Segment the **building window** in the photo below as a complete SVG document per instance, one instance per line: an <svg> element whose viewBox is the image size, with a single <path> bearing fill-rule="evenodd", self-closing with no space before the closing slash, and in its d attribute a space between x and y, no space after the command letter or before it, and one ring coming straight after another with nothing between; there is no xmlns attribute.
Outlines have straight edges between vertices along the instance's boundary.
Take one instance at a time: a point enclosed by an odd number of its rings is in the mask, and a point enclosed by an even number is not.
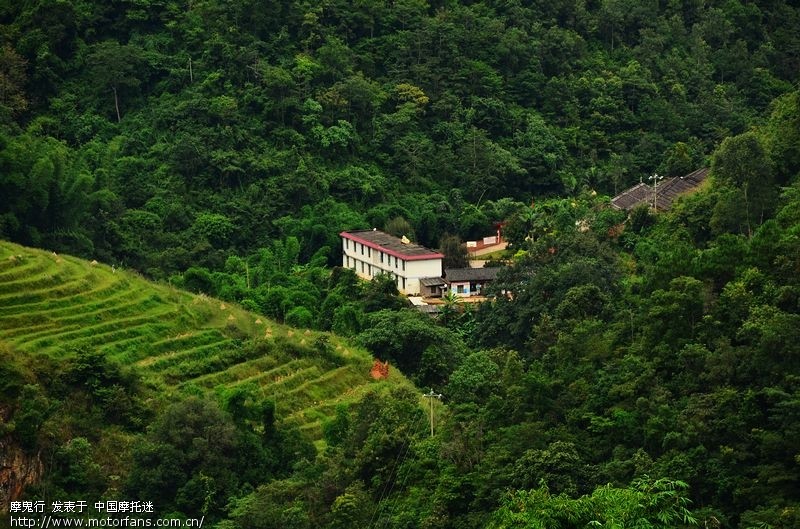
<svg viewBox="0 0 800 529"><path fill-rule="evenodd" d="M405 290L406 288L406 279L404 276L402 279L402 289Z"/></svg>
<svg viewBox="0 0 800 529"><path fill-rule="evenodd" d="M361 255L364 255L364 247L363 242L360 246L360 251Z"/></svg>
<svg viewBox="0 0 800 529"><path fill-rule="evenodd" d="M384 256L383 252L379 252L380 256L380 263L383 263L384 261Z"/></svg>
<svg viewBox="0 0 800 529"><path fill-rule="evenodd" d="M361 263L361 272L364 273L365 269L363 260Z"/></svg>
<svg viewBox="0 0 800 529"><path fill-rule="evenodd" d="M458 286L457 284L457 293L461 294L464 293L464 286L459 284Z"/></svg>
<svg viewBox="0 0 800 529"><path fill-rule="evenodd" d="M402 265L402 270L405 271L406 269L406 264L405 260L403 260L401 261Z"/></svg>
<svg viewBox="0 0 800 529"><path fill-rule="evenodd" d="M369 246L367 249L368 255L368 257L372 258L371 257L371 249Z"/></svg>
<svg viewBox="0 0 800 529"><path fill-rule="evenodd" d="M348 251L349 249L349 239L345 239L345 247Z"/></svg>

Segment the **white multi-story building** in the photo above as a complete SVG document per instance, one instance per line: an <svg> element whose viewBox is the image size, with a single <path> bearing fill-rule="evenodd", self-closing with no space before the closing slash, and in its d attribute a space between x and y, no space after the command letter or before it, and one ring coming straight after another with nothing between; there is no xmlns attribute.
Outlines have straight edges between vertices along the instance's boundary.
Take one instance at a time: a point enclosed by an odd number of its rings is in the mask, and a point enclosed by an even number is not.
<svg viewBox="0 0 800 529"><path fill-rule="evenodd" d="M442 254L403 239L398 238L381 231L374 230L341 231L343 256L342 266L354 270L359 277L371 279L380 274L387 274L394 278L401 293L413 295L421 292L420 278L440 278L442 274Z"/></svg>

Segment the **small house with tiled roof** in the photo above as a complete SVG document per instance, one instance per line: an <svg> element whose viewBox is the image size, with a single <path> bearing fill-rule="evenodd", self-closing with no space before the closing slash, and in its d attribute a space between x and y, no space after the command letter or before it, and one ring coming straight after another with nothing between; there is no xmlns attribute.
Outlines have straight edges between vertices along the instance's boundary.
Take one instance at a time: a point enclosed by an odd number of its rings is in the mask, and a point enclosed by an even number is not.
<svg viewBox="0 0 800 529"><path fill-rule="evenodd" d="M477 296L484 295L487 285L496 279L500 268L496 267L485 267L483 268L464 268L446 269L444 279L447 283L450 292L462 297Z"/></svg>

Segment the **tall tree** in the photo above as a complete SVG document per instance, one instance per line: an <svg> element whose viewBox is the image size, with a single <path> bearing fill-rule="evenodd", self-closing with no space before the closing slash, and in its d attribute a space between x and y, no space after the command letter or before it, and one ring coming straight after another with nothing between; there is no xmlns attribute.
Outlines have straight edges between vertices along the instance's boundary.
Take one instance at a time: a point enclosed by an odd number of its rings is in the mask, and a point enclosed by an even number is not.
<svg viewBox="0 0 800 529"><path fill-rule="evenodd" d="M141 82L139 78L143 64L141 53L141 48L131 45L121 45L117 41L109 40L97 44L92 47L87 60L90 76L97 84L96 88L99 94L105 89L110 89L113 95L115 112L117 121L121 122L120 94L123 90L137 88Z"/></svg>
<svg viewBox="0 0 800 529"><path fill-rule="evenodd" d="M0 123L16 117L26 109L28 105L27 97L25 91L25 84L27 80L26 67L26 61L10 45L0 46Z"/></svg>
<svg viewBox="0 0 800 529"><path fill-rule="evenodd" d="M439 250L445 256L442 265L444 269L453 268L465 268L469 266L468 253L465 245L457 235L444 235L440 241Z"/></svg>
<svg viewBox="0 0 800 529"><path fill-rule="evenodd" d="M742 194L748 236L751 236L755 228L764 222L774 205L777 195L772 172L759 136L753 131L738 136L726 138L714 155L712 162L712 174L722 184L740 190Z"/></svg>

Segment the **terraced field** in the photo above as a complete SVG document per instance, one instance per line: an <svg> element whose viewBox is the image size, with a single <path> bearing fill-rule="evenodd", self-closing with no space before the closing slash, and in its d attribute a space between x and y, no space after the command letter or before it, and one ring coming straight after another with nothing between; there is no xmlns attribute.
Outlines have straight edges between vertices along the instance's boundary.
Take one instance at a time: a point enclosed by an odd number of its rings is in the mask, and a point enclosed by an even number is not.
<svg viewBox="0 0 800 529"><path fill-rule="evenodd" d="M218 300L186 293L167 286L150 283L135 274L94 262L23 247L0 240L0 340L20 354L46 355L55 359L65 358L80 350L96 350L140 373L149 390L165 396L196 386L211 391L248 383L276 401L279 420L294 422L319 441L322 421L331 416L337 404L355 399L370 387L408 383L396 370L388 381L374 382L369 376L372 359L369 354L331 335L283 326Z"/></svg>

